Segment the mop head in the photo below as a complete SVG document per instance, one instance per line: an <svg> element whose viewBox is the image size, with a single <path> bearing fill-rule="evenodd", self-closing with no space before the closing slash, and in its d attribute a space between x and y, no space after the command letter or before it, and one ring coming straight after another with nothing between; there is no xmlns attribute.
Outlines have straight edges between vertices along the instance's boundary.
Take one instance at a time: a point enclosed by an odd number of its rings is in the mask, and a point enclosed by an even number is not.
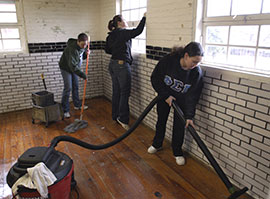
<svg viewBox="0 0 270 199"><path fill-rule="evenodd" d="M64 128L64 131L68 133L73 133L80 129L85 128L88 126L88 122L83 120L75 119L75 121Z"/></svg>

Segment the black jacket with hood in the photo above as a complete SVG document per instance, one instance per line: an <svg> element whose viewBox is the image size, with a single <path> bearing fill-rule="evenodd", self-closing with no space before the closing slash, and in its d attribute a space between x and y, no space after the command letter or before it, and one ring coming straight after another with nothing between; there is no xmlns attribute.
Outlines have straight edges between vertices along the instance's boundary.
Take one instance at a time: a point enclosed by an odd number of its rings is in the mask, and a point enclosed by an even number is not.
<svg viewBox="0 0 270 199"><path fill-rule="evenodd" d="M106 53L110 54L113 56L111 58L115 60L122 60L127 62L131 65L133 60L131 53L131 46L132 44L131 39L134 38L142 33L145 25L146 17L143 17L140 22L138 26L134 29L123 29L117 28L108 33L108 35L106 39L106 44L105 49Z"/></svg>
<svg viewBox="0 0 270 199"><path fill-rule="evenodd" d="M151 82L153 87L157 93L165 99L171 96L175 97L177 102L181 103L181 107L184 107L184 110L186 119L192 119L195 114L196 105L199 99L202 90L203 84L203 77L201 68L198 66L190 70L184 70L180 64L180 60L181 56L178 54L169 54L160 60L152 73L151 78Z"/></svg>
<svg viewBox="0 0 270 199"><path fill-rule="evenodd" d="M70 73L74 73L84 79L86 79L86 75L81 69L82 60L87 58L85 57L87 57L85 49L81 49L77 44L77 41L78 40L70 38L67 43L67 47L65 48L63 53L60 59L59 64L60 69L64 70Z"/></svg>

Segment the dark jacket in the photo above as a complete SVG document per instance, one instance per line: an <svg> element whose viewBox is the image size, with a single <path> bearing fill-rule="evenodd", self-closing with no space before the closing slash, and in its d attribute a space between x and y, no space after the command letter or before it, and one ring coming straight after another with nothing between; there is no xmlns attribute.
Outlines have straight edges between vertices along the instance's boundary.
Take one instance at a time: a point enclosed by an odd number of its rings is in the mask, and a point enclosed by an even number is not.
<svg viewBox="0 0 270 199"><path fill-rule="evenodd" d="M174 54L172 55L170 54L161 59L158 63L153 72L151 76L151 82L153 87L157 93L165 99L166 99L170 96L175 96L176 100L181 102L184 106L186 119L192 119L195 114L196 105L199 99L203 86L202 71L199 65L191 70L184 70L180 65L180 55Z"/></svg>
<svg viewBox="0 0 270 199"><path fill-rule="evenodd" d="M143 30L145 25L146 17L143 17L138 26L134 29L128 30L130 29L121 29L119 28L115 29L108 33L108 35L106 39L106 44L105 49L106 53L110 54L113 56L111 58L115 60L123 60L129 63L130 64L132 64L133 59L131 53L131 46L132 44L131 39L141 34Z"/></svg>
<svg viewBox="0 0 270 199"><path fill-rule="evenodd" d="M85 49L81 49L77 44L77 40L75 39L69 39L67 43L67 47L65 48L63 53L60 59L59 64L60 69L64 70L70 73L74 73L84 79L86 79L86 75L81 69L82 59L86 59L87 55L86 54Z"/></svg>

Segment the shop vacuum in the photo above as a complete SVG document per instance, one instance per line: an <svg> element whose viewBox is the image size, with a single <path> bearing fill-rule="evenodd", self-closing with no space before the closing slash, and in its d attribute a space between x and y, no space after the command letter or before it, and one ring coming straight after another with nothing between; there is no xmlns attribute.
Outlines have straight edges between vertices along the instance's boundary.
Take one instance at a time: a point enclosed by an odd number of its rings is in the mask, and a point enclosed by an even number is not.
<svg viewBox="0 0 270 199"><path fill-rule="evenodd" d="M7 182L10 188L22 176L27 173L27 169L36 165L37 163L42 162L53 172L57 179L55 183L48 187L49 194L47 198L54 199L69 199L70 195L71 189L76 186L76 182L74 178L74 167L72 159L67 155L59 151L55 150L55 148L59 142L64 141L70 142L85 148L93 150L100 150L111 147L124 139L134 131L153 107L161 98L158 96L152 100L140 116L131 127L131 128L122 135L114 140L108 143L100 145L93 145L72 137L70 136L59 136L54 138L51 142L49 147L34 147L29 149L20 156L17 161L10 170L7 176ZM192 136L215 170L231 194L227 199L236 199L245 193L249 189L246 187L240 190L236 190L229 180L212 155L193 127L189 125L188 129ZM30 189L22 186L18 188L18 198L23 199L38 199L42 197L39 194L36 189ZM185 119L182 111L178 105L173 101L172 106L183 124L185 124Z"/></svg>

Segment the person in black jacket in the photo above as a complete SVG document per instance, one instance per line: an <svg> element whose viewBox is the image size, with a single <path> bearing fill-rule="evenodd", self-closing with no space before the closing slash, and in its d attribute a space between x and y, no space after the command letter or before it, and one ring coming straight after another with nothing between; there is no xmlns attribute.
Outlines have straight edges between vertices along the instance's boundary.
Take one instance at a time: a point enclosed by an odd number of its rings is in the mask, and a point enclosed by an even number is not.
<svg viewBox="0 0 270 199"><path fill-rule="evenodd" d="M185 127L191 124L194 128L193 120L192 120L195 114L196 105L199 99L202 89L203 84L202 71L198 64L201 62L203 54L203 50L200 44L196 42L190 42L190 43L183 48L183 47L174 48L172 53L161 59L155 68L151 76L151 82L154 89L164 100L159 101L157 104L157 108L158 120L156 126L156 133L152 145L148 149L148 153L154 153L161 149L165 134L166 125L171 105L174 99L183 111L186 119L186 126L182 125L179 118L174 114L172 141L172 145L173 153L176 158L176 163L179 165L184 165L185 161L183 154L182 148L184 137Z"/></svg>
<svg viewBox="0 0 270 199"><path fill-rule="evenodd" d="M111 58L109 66L109 70L112 80L112 86L113 90L112 99L112 119L118 122L121 126L127 130L130 127L128 126L129 120L129 106L128 102L130 94L131 86L131 71L130 66L133 60L131 52L131 39L134 38L142 33L145 25L146 17L144 13L144 16L141 20L138 26L134 29L126 29L127 24L121 15L117 15L113 17L113 19L109 21L108 28L110 31L106 39L106 45L105 49L106 53L111 54Z"/></svg>

